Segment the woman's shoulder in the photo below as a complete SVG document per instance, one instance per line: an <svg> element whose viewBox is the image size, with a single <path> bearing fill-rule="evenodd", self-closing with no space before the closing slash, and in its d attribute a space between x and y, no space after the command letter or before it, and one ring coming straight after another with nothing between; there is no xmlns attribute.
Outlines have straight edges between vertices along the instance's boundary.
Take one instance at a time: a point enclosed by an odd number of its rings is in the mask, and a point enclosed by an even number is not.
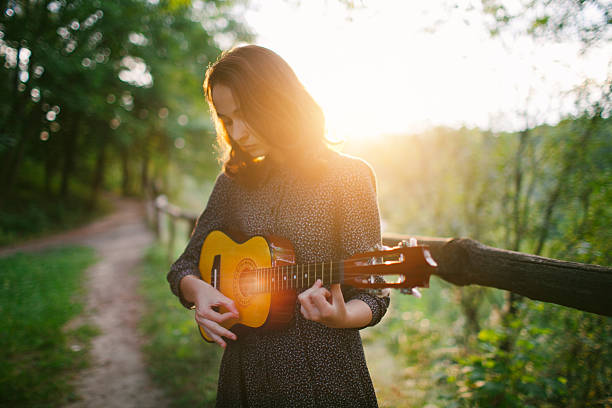
<svg viewBox="0 0 612 408"><path fill-rule="evenodd" d="M345 170L347 171L359 169L372 169L368 162L361 158L344 153L340 152L332 151L329 157L329 162L331 166L338 170Z"/></svg>
<svg viewBox="0 0 612 408"><path fill-rule="evenodd" d="M213 194L216 192L224 191L229 188L232 183L231 179L224 171L220 171L222 172L218 173L213 184Z"/></svg>
<svg viewBox="0 0 612 408"><path fill-rule="evenodd" d="M345 185L348 184L370 182L376 187L376 180L374 171L372 167L368 162L361 158L338 152L333 152L328 161L328 166L327 177L329 181Z"/></svg>
<svg viewBox="0 0 612 408"><path fill-rule="evenodd" d="M228 176L225 172L226 171L222 171L218 173L218 174L215 181L215 185L219 185L224 186L231 184L232 180L232 178Z"/></svg>
<svg viewBox="0 0 612 408"><path fill-rule="evenodd" d="M221 200L228 196L228 195L235 187L235 182L232 177L228 176L224 171L221 171L216 177L212 190L210 197L210 200L216 201L217 200Z"/></svg>

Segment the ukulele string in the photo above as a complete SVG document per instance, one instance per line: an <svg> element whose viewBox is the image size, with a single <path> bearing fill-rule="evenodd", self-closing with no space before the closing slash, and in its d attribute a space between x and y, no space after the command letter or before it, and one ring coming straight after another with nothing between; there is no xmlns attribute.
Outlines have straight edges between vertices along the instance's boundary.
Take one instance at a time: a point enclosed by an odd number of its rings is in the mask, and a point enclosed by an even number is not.
<svg viewBox="0 0 612 408"><path fill-rule="evenodd" d="M298 287L310 286L312 278L321 279L324 284L327 279L331 281L335 280L337 272L341 265L346 269L350 269L353 263L356 267L375 264L374 257L367 256L356 258L352 258L346 261L336 261L318 262L303 264L290 264L272 267L262 267L249 270L258 280L263 277L267 283L262 286L257 284L258 289L253 292L258 293L265 293L277 291L285 289ZM364 277L371 281L375 277L370 274L364 274ZM291 282L291 273L296 284L293 286ZM277 276L279 281L274 281ZM352 263L346 266L346 262ZM300 275L304 272L304 276ZM305 283L303 278L306 279Z"/></svg>

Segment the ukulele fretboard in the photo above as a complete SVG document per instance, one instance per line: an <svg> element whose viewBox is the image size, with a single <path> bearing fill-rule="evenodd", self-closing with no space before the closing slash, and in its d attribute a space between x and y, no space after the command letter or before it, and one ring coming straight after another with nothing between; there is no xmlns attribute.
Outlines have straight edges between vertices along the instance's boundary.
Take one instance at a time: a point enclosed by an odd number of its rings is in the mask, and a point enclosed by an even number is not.
<svg viewBox="0 0 612 408"><path fill-rule="evenodd" d="M313 285L317 279L321 280L324 285L343 282L344 266L343 262L335 262L330 261L324 262L296 265L292 264L278 267L259 268L249 272L249 281L253 293L276 292L291 289L298 289L307 288Z"/></svg>

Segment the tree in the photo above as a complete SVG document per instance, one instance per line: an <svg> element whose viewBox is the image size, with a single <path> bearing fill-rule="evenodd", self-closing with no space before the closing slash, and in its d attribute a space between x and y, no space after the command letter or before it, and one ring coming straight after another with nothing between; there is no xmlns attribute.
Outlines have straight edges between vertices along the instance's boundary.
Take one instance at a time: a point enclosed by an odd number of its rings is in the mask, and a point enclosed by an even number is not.
<svg viewBox="0 0 612 408"><path fill-rule="evenodd" d="M7 198L20 180L28 179L28 172L37 167L44 169L47 190L52 191L55 183L61 196L69 196L73 180L92 186L92 202L96 201L97 193L102 186L109 167L118 167L124 194L144 190L145 186L135 187L136 182L150 183L151 174L163 173L171 157L169 152L182 144L174 142L188 133L198 134L209 129L207 120L196 120L197 113L202 107L201 84L206 65L221 52L213 37L223 34L238 40L249 39L249 34L232 16L232 2L171 0L155 2L140 0L85 1L81 0L42 1L12 0L4 3L0 11L0 76L3 80L0 92L0 157L3 163L0 184ZM136 167L142 176L135 179ZM28 171L20 172L26 162ZM157 170L151 170L150 166L162 166ZM55 182L59 172L59 184Z"/></svg>

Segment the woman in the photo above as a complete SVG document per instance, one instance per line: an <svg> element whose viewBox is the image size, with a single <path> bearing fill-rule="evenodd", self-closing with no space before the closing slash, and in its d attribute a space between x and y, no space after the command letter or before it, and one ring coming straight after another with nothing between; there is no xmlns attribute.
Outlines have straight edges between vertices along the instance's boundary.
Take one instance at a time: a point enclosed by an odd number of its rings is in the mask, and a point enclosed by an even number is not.
<svg viewBox="0 0 612 408"><path fill-rule="evenodd" d="M274 235L288 239L294 247L297 264L344 259L380 244L380 223L373 170L363 161L331 151L325 138L323 113L284 60L266 48L251 45L236 48L224 53L207 71L203 88L216 125L219 145L225 149L223 171L218 177L206 208L200 217L186 250L172 266L167 278L172 290L186 307L195 307L195 320L216 343L225 348L219 375L217 406L250 406L335 407L378 406L366 365L358 329L378 323L388 308L389 298L376 296L336 284L325 288L319 280L310 288L299 294L295 307L295 317L288 328L277 330L250 329L237 334L220 326L221 322L238 315L234 302L200 279L198 270L199 254L204 239L211 230L238 231L247 236ZM219 314L213 307L224 305L229 312Z"/></svg>

